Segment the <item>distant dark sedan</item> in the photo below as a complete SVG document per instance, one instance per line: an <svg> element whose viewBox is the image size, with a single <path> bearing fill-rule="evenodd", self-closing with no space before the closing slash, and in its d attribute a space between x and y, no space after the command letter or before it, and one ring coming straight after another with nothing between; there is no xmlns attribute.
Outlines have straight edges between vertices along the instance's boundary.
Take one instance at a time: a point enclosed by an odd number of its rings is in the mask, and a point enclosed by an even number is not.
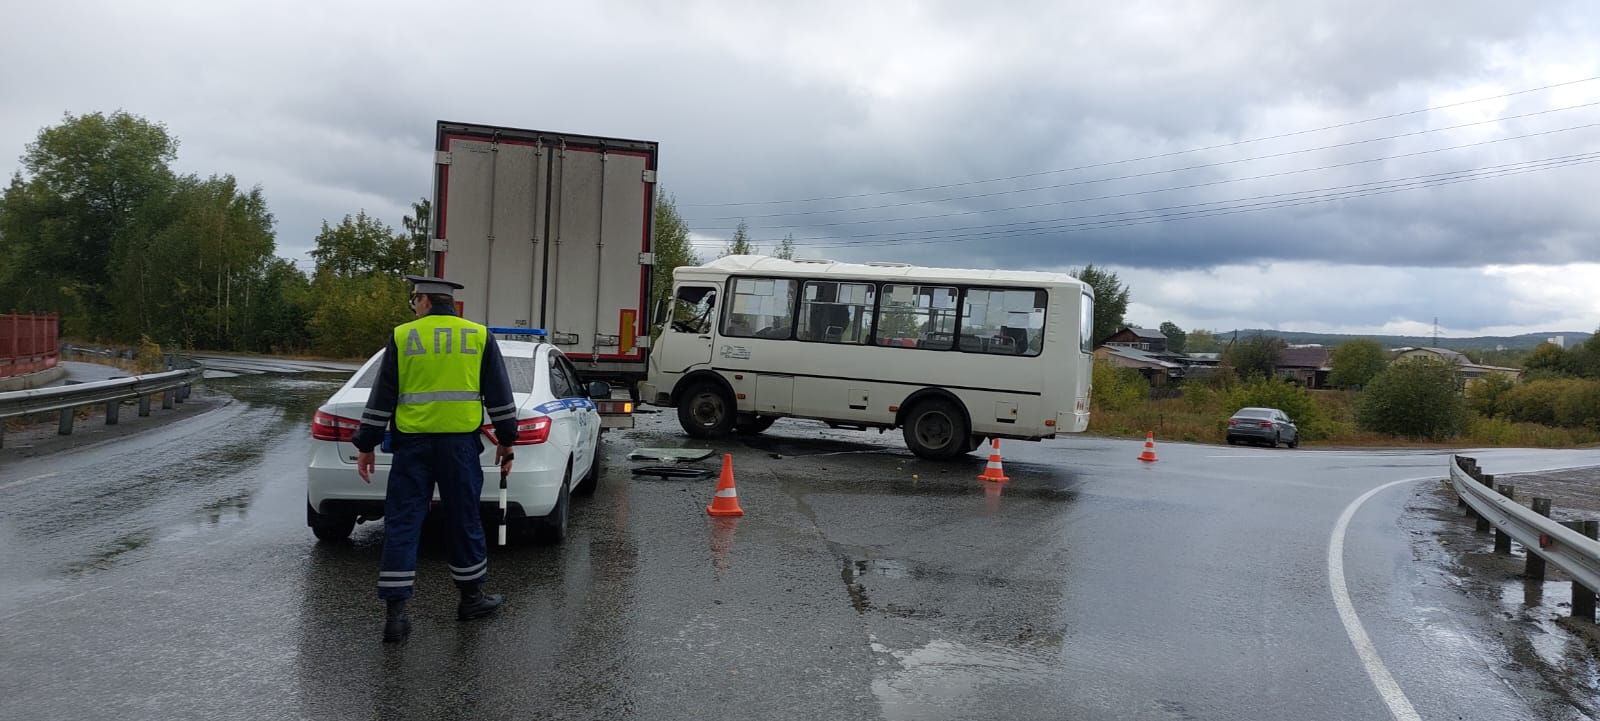
<svg viewBox="0 0 1600 721"><path fill-rule="evenodd" d="M1298 447L1299 440L1297 427L1289 417L1278 409L1266 408L1241 408L1228 421L1226 435L1226 439L1229 444L1236 444L1240 442L1265 443L1275 447L1281 442L1292 448Z"/></svg>

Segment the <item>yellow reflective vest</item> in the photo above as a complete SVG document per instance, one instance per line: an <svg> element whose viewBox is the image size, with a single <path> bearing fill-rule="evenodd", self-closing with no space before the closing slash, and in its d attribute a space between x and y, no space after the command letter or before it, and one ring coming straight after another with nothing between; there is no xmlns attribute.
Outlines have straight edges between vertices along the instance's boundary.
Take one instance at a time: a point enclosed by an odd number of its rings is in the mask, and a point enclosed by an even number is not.
<svg viewBox="0 0 1600 721"><path fill-rule="evenodd" d="M399 353L397 360L399 394L394 419L396 429L402 433L457 433L474 432L480 428L483 417L480 378L483 354L489 335L485 326L451 315L428 315L395 328L394 341Z"/></svg>

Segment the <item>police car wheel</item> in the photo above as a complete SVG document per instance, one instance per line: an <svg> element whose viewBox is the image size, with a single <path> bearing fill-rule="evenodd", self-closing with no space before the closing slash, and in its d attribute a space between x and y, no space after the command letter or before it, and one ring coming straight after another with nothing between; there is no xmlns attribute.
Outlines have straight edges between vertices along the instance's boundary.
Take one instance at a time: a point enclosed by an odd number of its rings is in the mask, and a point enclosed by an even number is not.
<svg viewBox="0 0 1600 721"><path fill-rule="evenodd" d="M307 519L315 537L324 542L337 542L347 540L351 535L356 524L355 516L345 516L322 514L315 511L308 502L307 507Z"/></svg>
<svg viewBox="0 0 1600 721"><path fill-rule="evenodd" d="M574 495L585 496L591 495L596 491L601 471L601 449L597 440L589 470L572 490Z"/></svg>
<svg viewBox="0 0 1600 721"><path fill-rule="evenodd" d="M571 466L569 462L556 504L547 515L532 519L532 529L535 542L550 545L560 544L566 538L570 504Z"/></svg>

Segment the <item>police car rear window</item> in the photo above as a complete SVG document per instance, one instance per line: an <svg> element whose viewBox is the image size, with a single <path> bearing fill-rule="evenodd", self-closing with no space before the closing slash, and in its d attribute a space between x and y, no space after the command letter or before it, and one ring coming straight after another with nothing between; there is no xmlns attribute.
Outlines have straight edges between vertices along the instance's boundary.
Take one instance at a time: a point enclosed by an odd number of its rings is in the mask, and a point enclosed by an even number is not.
<svg viewBox="0 0 1600 721"><path fill-rule="evenodd" d="M536 359L531 357L503 356L513 393L530 393L534 387L536 375ZM366 389L373 388L382 362L371 364L355 381L352 387Z"/></svg>

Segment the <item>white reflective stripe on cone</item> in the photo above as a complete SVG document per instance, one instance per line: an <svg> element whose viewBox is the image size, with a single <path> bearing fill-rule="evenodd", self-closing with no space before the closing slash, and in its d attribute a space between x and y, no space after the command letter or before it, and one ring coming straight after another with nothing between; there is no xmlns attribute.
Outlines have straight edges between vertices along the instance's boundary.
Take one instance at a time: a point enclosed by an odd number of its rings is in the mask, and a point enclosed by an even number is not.
<svg viewBox="0 0 1600 721"><path fill-rule="evenodd" d="M733 498L737 497L737 493L736 488L728 488L720 490L715 493L715 497Z"/></svg>

